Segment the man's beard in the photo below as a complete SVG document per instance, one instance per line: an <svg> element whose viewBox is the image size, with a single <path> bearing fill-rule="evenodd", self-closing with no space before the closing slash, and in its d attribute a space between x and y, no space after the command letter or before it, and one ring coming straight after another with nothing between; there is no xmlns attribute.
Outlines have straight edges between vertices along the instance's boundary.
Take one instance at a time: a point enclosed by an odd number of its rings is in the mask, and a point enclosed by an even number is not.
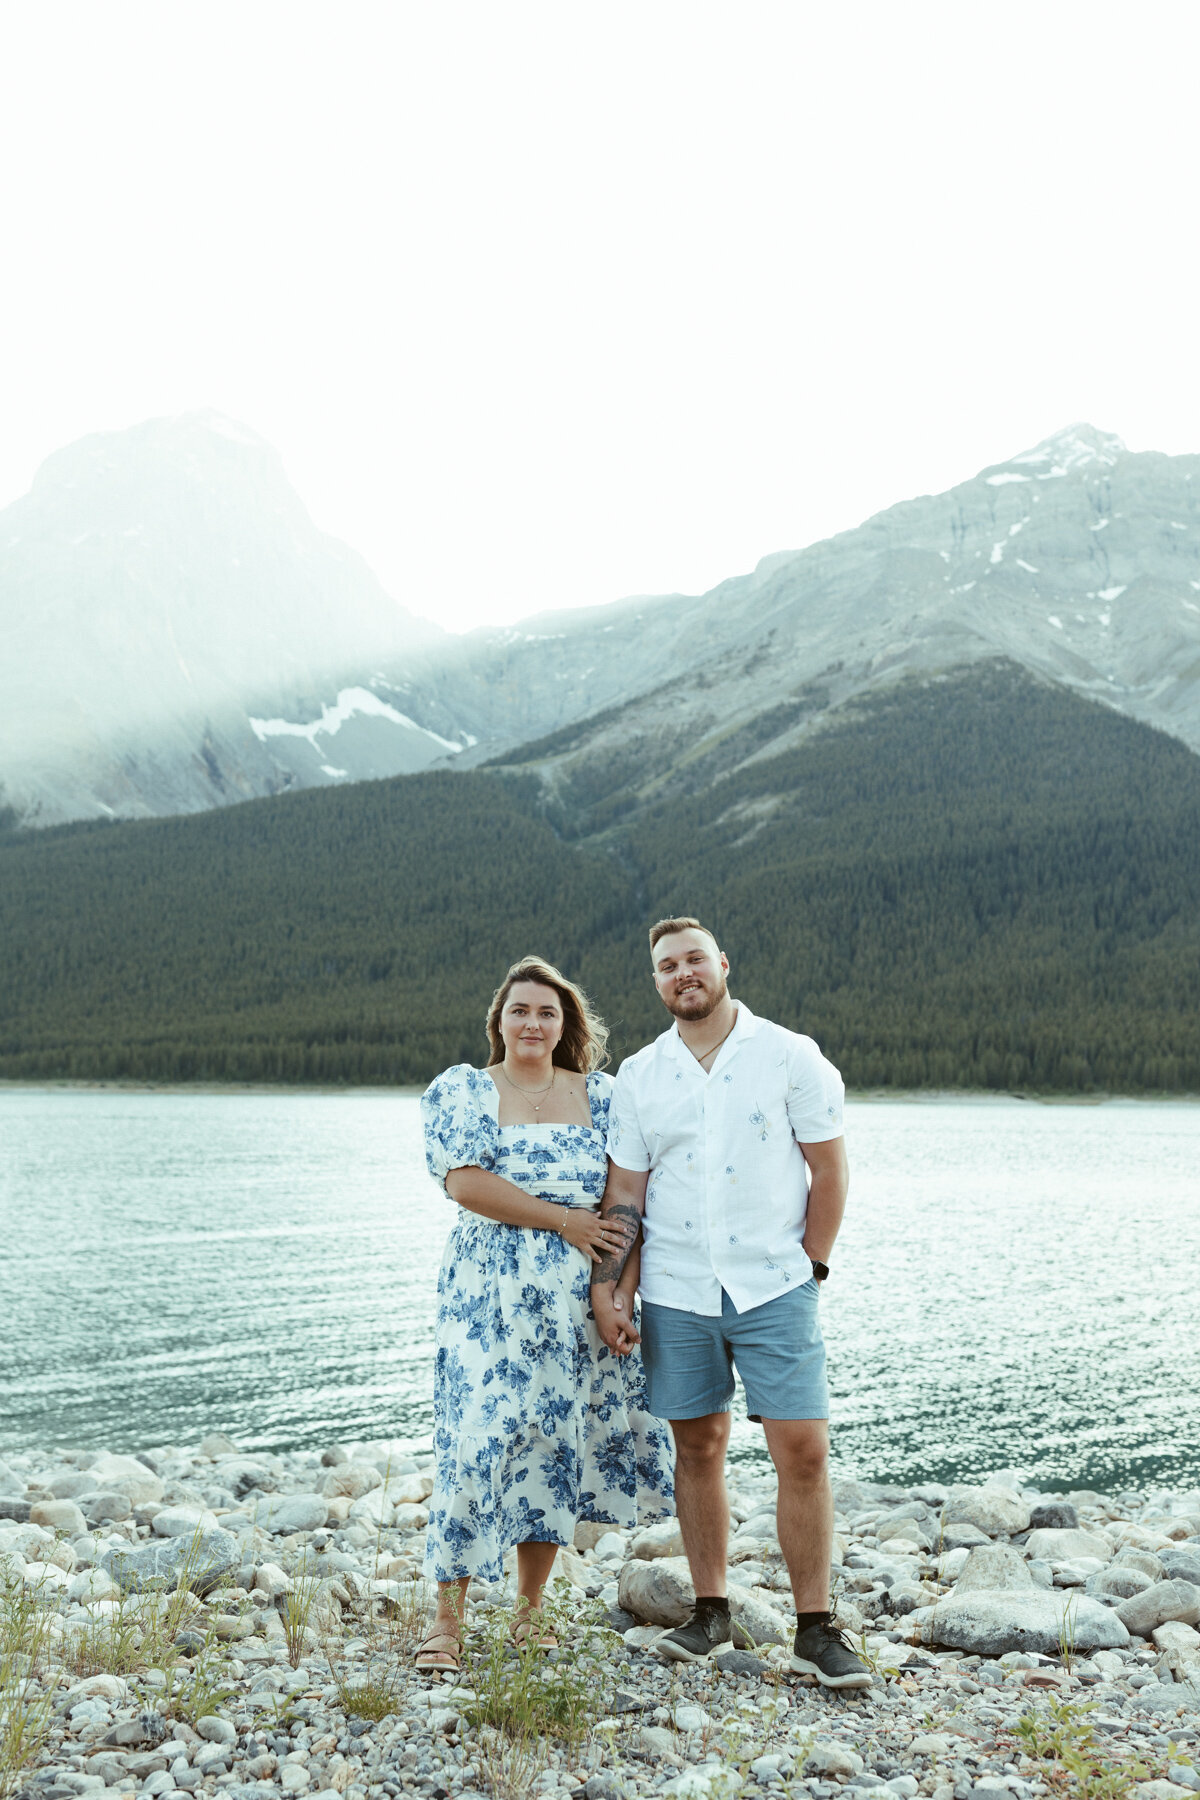
<svg viewBox="0 0 1200 1800"><path fill-rule="evenodd" d="M701 1022L713 1013L728 993L727 984L723 976L716 990L706 994L702 987L693 988L668 1000L668 1009L676 1018L689 1022Z"/></svg>

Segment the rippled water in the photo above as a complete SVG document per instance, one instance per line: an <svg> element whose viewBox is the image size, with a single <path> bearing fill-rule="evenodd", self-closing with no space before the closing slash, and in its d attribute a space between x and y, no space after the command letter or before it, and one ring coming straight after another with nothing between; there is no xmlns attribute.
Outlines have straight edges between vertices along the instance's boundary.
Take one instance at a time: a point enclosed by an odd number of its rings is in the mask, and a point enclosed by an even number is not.
<svg viewBox="0 0 1200 1800"><path fill-rule="evenodd" d="M432 1298L450 1206L424 1174L416 1099L389 1093L192 1093L0 1088L0 1452L30 1445L144 1447L227 1430L245 1446L310 1446L367 1436L428 1440ZM1050 1107L1010 1100L851 1103L846 1124L853 1170L851 1203L822 1305L830 1355L836 1464L845 1472L914 1482L1021 1466L1048 1486L1114 1488L1200 1479L1200 1341L1196 1301L1200 1253L1200 1104L1135 1102ZM760 1458L763 1440L738 1398L735 1454Z"/></svg>

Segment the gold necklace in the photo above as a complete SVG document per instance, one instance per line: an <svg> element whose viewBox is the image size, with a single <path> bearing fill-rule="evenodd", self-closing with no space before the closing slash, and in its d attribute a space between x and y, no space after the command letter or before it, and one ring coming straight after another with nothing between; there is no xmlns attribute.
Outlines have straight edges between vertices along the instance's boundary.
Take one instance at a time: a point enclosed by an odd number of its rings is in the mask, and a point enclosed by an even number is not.
<svg viewBox="0 0 1200 1800"><path fill-rule="evenodd" d="M719 1041L707 1051L703 1053L697 1053L697 1060L703 1063L713 1056L720 1049L736 1027L737 1021L736 1015L734 1021L729 1029Z"/></svg>
<svg viewBox="0 0 1200 1800"><path fill-rule="evenodd" d="M531 1107L535 1114L540 1114L541 1107L545 1104L544 1100L539 1104L535 1104L529 1097L532 1093L548 1094L553 1090L556 1080L557 1068L552 1068L551 1082L541 1089L527 1089L513 1082L501 1063L499 1068L509 1086L521 1095Z"/></svg>

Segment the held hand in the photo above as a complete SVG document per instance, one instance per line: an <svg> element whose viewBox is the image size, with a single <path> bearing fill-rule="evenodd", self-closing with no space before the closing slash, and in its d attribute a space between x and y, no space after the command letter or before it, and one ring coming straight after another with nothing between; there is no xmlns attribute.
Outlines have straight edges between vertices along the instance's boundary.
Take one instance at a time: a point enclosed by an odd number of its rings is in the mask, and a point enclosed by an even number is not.
<svg viewBox="0 0 1200 1800"><path fill-rule="evenodd" d="M600 1215L585 1208L572 1208L561 1232L565 1240L585 1255L593 1264L599 1262L604 1255L618 1253L626 1246L627 1233L619 1223L601 1218Z"/></svg>
<svg viewBox="0 0 1200 1800"><path fill-rule="evenodd" d="M593 1313L602 1338L609 1350L618 1355L628 1355L640 1338L632 1323L628 1309L622 1296L618 1294L612 1295L601 1289L593 1289L591 1298Z"/></svg>
<svg viewBox="0 0 1200 1800"><path fill-rule="evenodd" d="M616 1354L629 1354L641 1340L640 1334L632 1322L632 1300L627 1301L626 1296L618 1290L613 1293L612 1305L619 1322Z"/></svg>

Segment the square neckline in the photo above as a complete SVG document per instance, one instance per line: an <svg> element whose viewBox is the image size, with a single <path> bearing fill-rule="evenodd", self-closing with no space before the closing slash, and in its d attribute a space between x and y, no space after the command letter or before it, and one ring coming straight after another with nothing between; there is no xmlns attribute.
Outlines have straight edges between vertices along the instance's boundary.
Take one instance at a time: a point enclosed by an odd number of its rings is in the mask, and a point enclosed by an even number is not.
<svg viewBox="0 0 1200 1800"><path fill-rule="evenodd" d="M561 1122L551 1121L539 1122L533 1125L519 1124L501 1125L498 1118L500 1091L491 1073L491 1068L487 1067L480 1071L490 1081L497 1098L497 1114L496 1127L498 1132L540 1130L576 1130L592 1133L603 1138L607 1135L603 1128L595 1124L593 1111L591 1090L587 1087L588 1075L584 1076L588 1102L589 1114L593 1121L587 1126L573 1122Z"/></svg>

